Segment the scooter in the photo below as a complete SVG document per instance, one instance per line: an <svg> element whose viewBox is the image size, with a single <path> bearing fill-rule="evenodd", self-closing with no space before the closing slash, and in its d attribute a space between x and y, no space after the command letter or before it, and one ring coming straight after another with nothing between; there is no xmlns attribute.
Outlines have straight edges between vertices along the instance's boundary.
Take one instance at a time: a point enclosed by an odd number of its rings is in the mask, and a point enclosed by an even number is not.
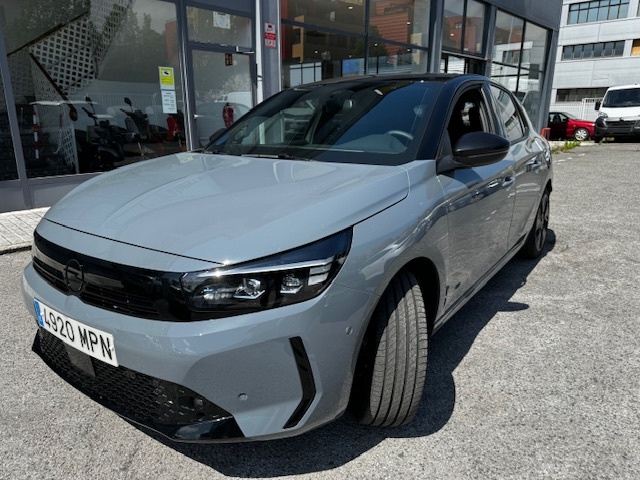
<svg viewBox="0 0 640 480"><path fill-rule="evenodd" d="M87 126L84 141L79 142L79 147L80 173L111 170L116 167L115 163L124 160L124 153L121 145L114 136L109 120L99 120L95 113L90 111L83 105L82 110L93 120L94 124Z"/></svg>
<svg viewBox="0 0 640 480"><path fill-rule="evenodd" d="M127 117L125 120L125 125L128 131L134 134L135 141L149 141L151 138L151 129L148 120L148 115L142 112L142 110L133 108L132 102L129 97L125 97L124 100L126 104L130 106L130 112L124 109L120 109Z"/></svg>

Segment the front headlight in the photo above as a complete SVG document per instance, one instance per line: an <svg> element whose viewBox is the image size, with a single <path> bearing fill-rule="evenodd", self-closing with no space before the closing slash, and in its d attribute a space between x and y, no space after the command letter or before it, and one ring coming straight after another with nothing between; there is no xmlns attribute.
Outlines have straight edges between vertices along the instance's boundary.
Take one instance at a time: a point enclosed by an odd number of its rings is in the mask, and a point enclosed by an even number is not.
<svg viewBox="0 0 640 480"><path fill-rule="evenodd" d="M195 311L211 313L212 318L217 318L259 311L297 303L313 298L325 290L337 274L345 259L351 245L352 231L349 229L308 245L292 250L261 259L241 264L204 271L188 273L182 276L181 284L190 309Z"/></svg>

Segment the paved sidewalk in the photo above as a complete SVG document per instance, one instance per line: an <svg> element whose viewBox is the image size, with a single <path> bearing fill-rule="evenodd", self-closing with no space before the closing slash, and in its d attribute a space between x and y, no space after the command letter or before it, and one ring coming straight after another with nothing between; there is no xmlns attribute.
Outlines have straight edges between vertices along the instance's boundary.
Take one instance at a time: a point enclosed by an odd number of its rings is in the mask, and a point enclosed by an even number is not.
<svg viewBox="0 0 640 480"><path fill-rule="evenodd" d="M49 207L30 210L17 211L4 213L0 213L0 255L7 253L23 250L30 248L34 229Z"/></svg>

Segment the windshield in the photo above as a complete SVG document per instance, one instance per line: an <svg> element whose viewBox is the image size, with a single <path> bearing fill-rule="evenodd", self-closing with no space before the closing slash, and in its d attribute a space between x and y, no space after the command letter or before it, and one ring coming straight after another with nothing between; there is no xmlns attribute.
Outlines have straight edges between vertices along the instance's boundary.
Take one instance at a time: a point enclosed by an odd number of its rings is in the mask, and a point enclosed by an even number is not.
<svg viewBox="0 0 640 480"><path fill-rule="evenodd" d="M605 107L629 107L640 106L640 88L628 88L630 89L609 90L605 96L602 106Z"/></svg>
<svg viewBox="0 0 640 480"><path fill-rule="evenodd" d="M368 81L343 82L325 85L310 85L289 89L271 98L243 117L228 130L206 147L205 152L325 161L395 165L411 161L415 155L434 102L441 87L442 83L407 80L376 79Z"/></svg>

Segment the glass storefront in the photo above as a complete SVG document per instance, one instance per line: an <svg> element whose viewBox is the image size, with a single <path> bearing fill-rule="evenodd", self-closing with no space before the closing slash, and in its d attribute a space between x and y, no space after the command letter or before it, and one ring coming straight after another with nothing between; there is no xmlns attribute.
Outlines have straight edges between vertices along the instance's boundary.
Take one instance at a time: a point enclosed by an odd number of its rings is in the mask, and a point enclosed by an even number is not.
<svg viewBox="0 0 640 480"><path fill-rule="evenodd" d="M545 69L548 53L548 30L502 11L498 11L496 17L496 25L493 50L493 60L491 72L491 77L512 91L523 104L534 125L538 124L541 118L542 89L544 85Z"/></svg>
<svg viewBox="0 0 640 480"><path fill-rule="evenodd" d="M285 89L302 83L330 78L367 74L422 73L427 72L430 0L348 0L332 2L318 2L311 0L293 1L281 0L282 20L282 82Z"/></svg>
<svg viewBox="0 0 640 480"><path fill-rule="evenodd" d="M119 0L88 1L70 0L24 0L20 2L4 2L5 24L3 28L28 178L106 171L125 164L182 150L184 144L179 133L184 127L181 114L183 108L182 89L180 82L176 22L176 8L174 4L156 0L137 0L132 2ZM162 81L169 81L172 88L164 91Z"/></svg>
<svg viewBox="0 0 640 480"><path fill-rule="evenodd" d="M8 180L13 180L18 179L17 165L16 161L8 115L7 104L7 100L5 97L4 81L0 71L0 85L3 93L0 97L0 182Z"/></svg>
<svg viewBox="0 0 640 480"><path fill-rule="evenodd" d="M485 74L485 58L486 54L485 41L485 22L487 5L476 0L444 0L444 6L442 36L442 47L443 51L440 64L440 72L446 73Z"/></svg>
<svg viewBox="0 0 640 480"><path fill-rule="evenodd" d="M520 16L505 12L492 0L235 0L231 2L223 0L0 0L0 33L5 44L0 69L0 86L10 83L13 97L0 96L0 187L0 196L14 191L21 194L1 205L22 205L26 208L48 205L89 176L135 162L205 145L214 133L236 121L253 106L257 98L267 98L282 89L329 78L368 74L392 74L437 72L490 74L518 96L536 124L540 123L549 50L558 39L554 19L532 23L525 16L562 10L549 0L521 12Z"/></svg>

